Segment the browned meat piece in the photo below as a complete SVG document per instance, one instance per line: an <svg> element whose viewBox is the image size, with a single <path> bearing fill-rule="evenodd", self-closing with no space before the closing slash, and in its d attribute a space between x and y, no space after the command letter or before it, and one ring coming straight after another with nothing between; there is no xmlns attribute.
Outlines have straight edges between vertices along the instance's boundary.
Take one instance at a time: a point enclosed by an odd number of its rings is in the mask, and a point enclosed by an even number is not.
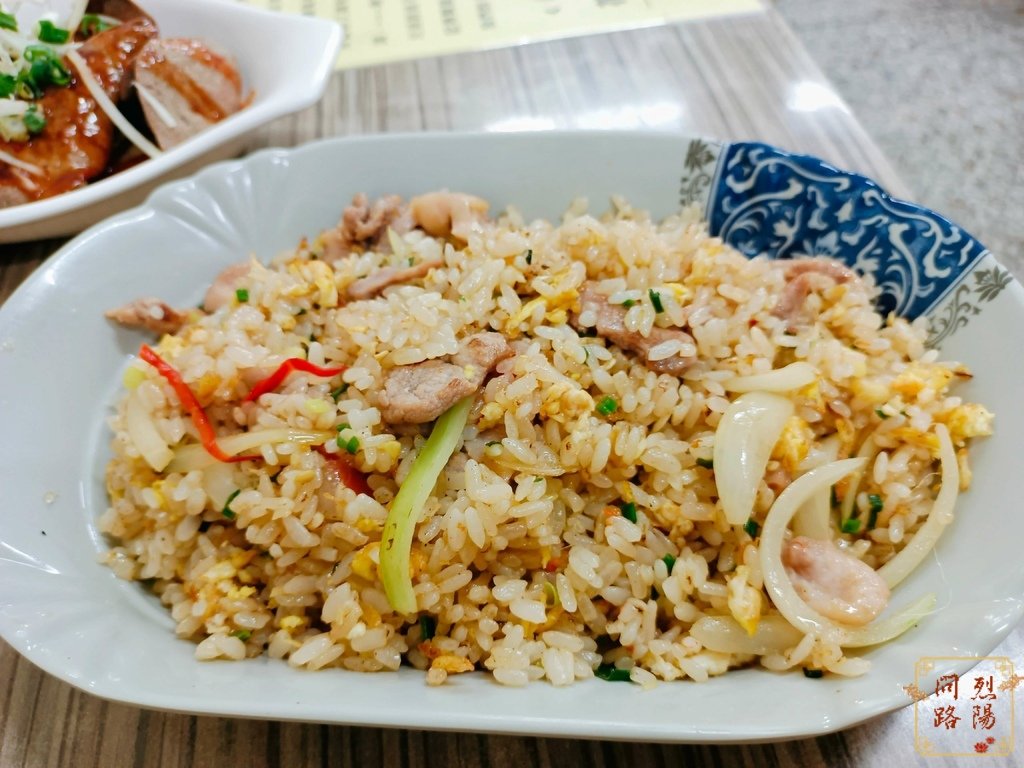
<svg viewBox="0 0 1024 768"><path fill-rule="evenodd" d="M836 284L843 284L857 277L854 272L838 262L822 259L802 259L791 262L786 268L787 284L772 314L788 321L791 328L796 325L798 316L808 295L817 287L827 285L829 281Z"/></svg>
<svg viewBox="0 0 1024 768"><path fill-rule="evenodd" d="M324 248L324 260L331 263L346 257L356 250L369 248L391 252L386 234L389 227L399 236L413 229L413 223L401 198L395 195L384 196L370 204L365 194L360 193L354 196L352 204L344 210L341 221L335 229L324 233L321 238Z"/></svg>
<svg viewBox="0 0 1024 768"><path fill-rule="evenodd" d="M138 18L143 18L153 21L153 19L135 3L130 0L90 0L87 7L86 12L90 14L97 14L115 19L123 23Z"/></svg>
<svg viewBox="0 0 1024 768"><path fill-rule="evenodd" d="M410 199L409 207L413 221L428 234L435 237L447 237L451 235L465 242L473 228L485 220L488 209L488 203L482 199L471 195L441 191L425 194Z"/></svg>
<svg viewBox="0 0 1024 768"><path fill-rule="evenodd" d="M175 309L158 299L150 297L145 297L133 301L128 304L106 312L105 317L129 328L139 328L159 334L172 334L177 332L188 319L188 312Z"/></svg>
<svg viewBox="0 0 1024 768"><path fill-rule="evenodd" d="M637 353L648 368L657 372L679 376L692 364L693 358L676 354L666 358L655 360L647 359L651 349L664 342L674 340L692 344L694 339L682 330L653 327L646 337L637 332L627 330L625 326L626 307L609 303L606 296L598 292L592 283L585 283L580 293L581 314L590 311L594 312L596 319L595 329L598 335L607 339L626 351ZM578 315L574 323L579 327Z"/></svg>
<svg viewBox="0 0 1024 768"><path fill-rule="evenodd" d="M231 265L222 271L215 279L204 295L203 308L207 313L212 313L229 304L236 295L236 291L250 272L251 266L250 262L243 262Z"/></svg>
<svg viewBox="0 0 1024 768"><path fill-rule="evenodd" d="M503 336L497 333L487 332L472 335L464 340L450 362L431 360L416 364L396 367L387 373L380 403L384 422L391 424L418 424L435 420L459 400L477 391L490 371L501 361L511 356L513 351Z"/></svg>
<svg viewBox="0 0 1024 768"><path fill-rule="evenodd" d="M445 263L441 258L422 262L416 265L404 268L394 267L384 267L375 271L368 276L357 280L348 286L347 293L352 300L361 300L373 297L391 285L406 283L424 276L431 270L440 267Z"/></svg>
<svg viewBox="0 0 1024 768"><path fill-rule="evenodd" d="M152 39L135 61L135 83L146 120L161 148L170 149L241 109L244 105L241 78L233 61L210 45L194 39Z"/></svg>
<svg viewBox="0 0 1024 768"><path fill-rule="evenodd" d="M45 129L27 142L0 141L0 149L21 161L39 169L35 174L0 161L0 206L23 203L57 195L84 185L104 171L108 162L114 137L113 125L91 96L72 66L67 65L73 76L69 87L51 87L37 103L46 120ZM128 77L135 59L146 43L157 34L156 26L147 17L140 17L98 34L85 41L78 51L107 94L116 101L120 99L128 84Z"/></svg>

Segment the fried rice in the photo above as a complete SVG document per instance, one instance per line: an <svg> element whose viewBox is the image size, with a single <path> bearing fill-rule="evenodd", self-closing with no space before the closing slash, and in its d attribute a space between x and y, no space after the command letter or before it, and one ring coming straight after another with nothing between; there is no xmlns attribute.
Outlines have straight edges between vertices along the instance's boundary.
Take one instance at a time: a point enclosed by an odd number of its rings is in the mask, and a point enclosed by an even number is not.
<svg viewBox="0 0 1024 768"><path fill-rule="evenodd" d="M173 615L178 636L196 643L197 659L241 659L265 654L299 668L383 671L410 664L437 685L452 674L482 669L507 686L545 679L558 686L598 675L652 686L657 680L704 679L746 665L857 675L869 667L856 648L898 634L928 611L921 604L880 635L878 618L825 621L845 580L889 604L889 593L870 580L923 530L915 547L930 547L952 513L931 513L970 485L968 441L991 432L991 414L949 391L970 373L926 348L924 326L875 312L876 285L823 258L805 280L785 261L746 257L710 235L692 208L657 222L616 198L609 212L595 217L577 200L559 222L526 221L512 208L492 221L480 215L458 233L399 223L410 209L398 202L375 237L337 245L346 223L262 265L254 260L216 311L187 313L179 330L161 337L153 349L187 384L223 445L249 434L249 461L219 462L199 447L201 434L169 378L141 359L130 362L112 424L113 458L106 469L110 504L99 523L113 545L103 559L120 577L144 582ZM484 332L500 334L510 350L475 388L468 423L417 519L408 562L416 610L396 612L381 578L382 533L394 500L431 431L430 423L389 423L388 378L398 368L456 358L465 339ZM748 465L715 442L720 425L761 381L784 408L780 427L763 443L767 463ZM797 536L798 523L768 519L781 494L815 469L860 455L856 469L816 489L819 540ZM297 371L251 402L245 395L286 360L299 358L336 376ZM753 472L748 515L730 520L723 499L744 472ZM398 279L360 299L349 298L350 287L388 268ZM778 372L795 364L810 377L780 385ZM785 568L767 579L764 566L782 556ZM914 597L895 589L891 601L897 610ZM614 313L615 332L601 325L600 311Z"/></svg>

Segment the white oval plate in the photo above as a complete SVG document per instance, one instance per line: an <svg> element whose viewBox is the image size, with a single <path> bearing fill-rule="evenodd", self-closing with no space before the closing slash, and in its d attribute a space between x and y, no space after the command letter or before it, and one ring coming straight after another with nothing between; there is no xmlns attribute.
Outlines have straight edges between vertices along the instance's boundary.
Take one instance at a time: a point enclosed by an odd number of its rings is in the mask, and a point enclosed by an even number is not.
<svg viewBox="0 0 1024 768"><path fill-rule="evenodd" d="M235 57L246 91L255 94L251 105L173 149L119 173L76 190L50 198L0 210L0 244L76 234L101 219L140 203L158 184L187 175L212 162L239 155L249 134L271 120L309 107L320 99L331 76L342 38L341 28L334 22L316 18L268 12L225 0L139 0L140 6L155 19L162 37L184 36L208 39Z"/></svg>
<svg viewBox="0 0 1024 768"><path fill-rule="evenodd" d="M67 245L27 280L0 311L0 481L4 519L0 541L0 634L29 660L68 683L108 699L176 711L281 719L562 736L692 742L771 740L838 730L911 702L901 687L913 681L918 657L986 655L1009 631L1022 614L1024 517L1015 509L1020 490L1019 436L1024 430L1019 400L1024 373L1024 335L1005 331L1024 326L1024 289L1013 280L943 344L946 355L968 362L977 376L963 391L997 412L997 434L975 446L975 483L959 504L956 521L933 557L895 593L898 606L927 591L937 592L939 609L899 640L868 652L873 669L860 679L812 679L755 668L731 672L706 683L676 682L645 691L638 686L593 680L559 690L541 682L521 690L502 687L483 674L460 676L441 688L430 688L415 670L369 675L335 670L307 673L264 658L239 662L196 662L191 643L175 639L168 614L136 585L119 580L95 560L105 546L94 522L106 505L103 477L109 435L105 426L127 356L137 352L140 336L111 327L101 312L139 295L159 295L175 305L195 303L218 270L251 251L263 259L334 223L353 192L413 194L445 186L482 195L497 209L515 203L528 215L558 216L573 196L587 195L597 209L615 192L661 217L677 206L688 139L677 135L548 133L538 134L385 136L326 141L292 151L264 151L241 162L218 165L157 191L145 205L100 224Z"/></svg>

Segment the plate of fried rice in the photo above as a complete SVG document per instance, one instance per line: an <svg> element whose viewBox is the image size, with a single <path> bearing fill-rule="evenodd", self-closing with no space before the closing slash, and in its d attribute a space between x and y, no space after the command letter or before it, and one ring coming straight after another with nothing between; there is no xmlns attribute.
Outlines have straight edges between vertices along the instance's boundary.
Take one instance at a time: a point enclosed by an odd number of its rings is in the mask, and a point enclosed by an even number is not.
<svg viewBox="0 0 1024 768"><path fill-rule="evenodd" d="M1013 507L1024 340L1008 331L1024 321L1024 290L978 241L938 214L890 197L869 179L764 145L634 133L371 136L263 152L158 190L145 205L95 226L46 262L0 310L0 395L6 428L0 463L6 520L0 540L0 633L30 661L71 684L109 699L186 712L403 727L667 741L767 740L830 732L907 704L917 658L985 656L1021 618L1024 572L1014 564L1024 522Z"/></svg>

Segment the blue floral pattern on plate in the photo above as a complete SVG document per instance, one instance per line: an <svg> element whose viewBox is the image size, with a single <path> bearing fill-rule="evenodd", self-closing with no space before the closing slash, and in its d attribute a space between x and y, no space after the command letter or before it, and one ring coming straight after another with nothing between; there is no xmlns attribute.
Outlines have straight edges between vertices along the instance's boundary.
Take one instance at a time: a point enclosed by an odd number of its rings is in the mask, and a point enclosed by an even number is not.
<svg viewBox="0 0 1024 768"><path fill-rule="evenodd" d="M694 140L687 155L681 193L684 202L705 197L710 231L748 256L766 254L771 257L826 256L838 259L863 274L872 274L881 291L877 304L883 315L892 312L911 319L931 313L988 254L987 249L963 229L926 208L892 198L874 182L860 175L841 171L816 158L792 154L761 143L720 144ZM982 297L986 302L996 297L998 289Z"/></svg>

